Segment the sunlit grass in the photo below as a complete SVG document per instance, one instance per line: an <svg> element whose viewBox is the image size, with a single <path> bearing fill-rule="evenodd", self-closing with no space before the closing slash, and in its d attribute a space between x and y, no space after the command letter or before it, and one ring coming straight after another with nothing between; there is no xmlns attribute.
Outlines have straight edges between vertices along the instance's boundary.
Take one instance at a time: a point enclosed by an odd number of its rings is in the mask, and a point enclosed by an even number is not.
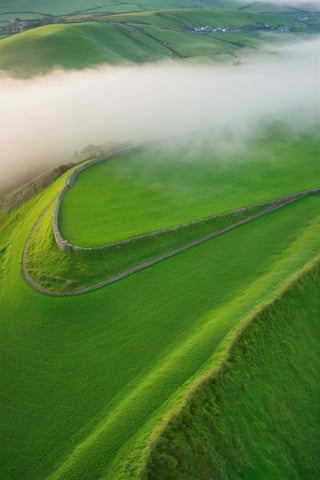
<svg viewBox="0 0 320 480"><path fill-rule="evenodd" d="M319 252L318 197L308 198L130 277L118 283L79 297L51 298L36 292L26 284L22 276L20 261L24 244L31 229L43 209L64 184L62 178L12 216L13 223L4 224L1 234L1 249L6 244L0 297L1 321L1 352L3 356L1 375L1 400L5 413L2 419L2 434L6 439L1 466L1 477L20 478L24 475L38 480L57 472L56 478L84 477L88 470L98 477L110 470L110 478L118 479L118 469L126 469L127 447L134 456L132 468L137 467L142 450L148 443L149 436L160 420L167 415L191 379L196 379L200 371L239 321L276 293L278 287ZM133 478L129 471L120 478Z"/></svg>
<svg viewBox="0 0 320 480"><path fill-rule="evenodd" d="M129 154L95 165L84 171L78 176L72 189L67 191L62 203L59 220L63 236L76 245L85 246L96 246L153 231L175 226L190 221L316 187L320 176L320 165L318 157L319 145L319 138L315 136L295 137L283 134L264 138L257 142L248 142L248 147L238 152L235 148L228 154L222 154L214 151L214 147L194 148L188 144L186 148L165 153L161 150L148 150Z"/></svg>

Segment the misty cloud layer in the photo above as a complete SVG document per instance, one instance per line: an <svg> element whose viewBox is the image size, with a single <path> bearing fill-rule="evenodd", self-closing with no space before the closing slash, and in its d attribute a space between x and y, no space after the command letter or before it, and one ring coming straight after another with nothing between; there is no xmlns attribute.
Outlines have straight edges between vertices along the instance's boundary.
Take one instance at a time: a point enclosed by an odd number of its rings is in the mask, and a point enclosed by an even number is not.
<svg viewBox="0 0 320 480"><path fill-rule="evenodd" d="M73 153L89 144L103 144L107 142L144 142L184 135L188 138L195 132L211 130L216 138L223 135L227 128L238 137L246 137L253 134L262 122L277 120L301 130L311 128L319 121L320 101L320 39L276 48L242 66L217 66L170 62L139 66L102 67L83 71L57 72L25 80L13 79L4 74L0 75L0 103L1 107L0 124L1 145L0 166L0 193L22 182L28 174L47 170L53 166L72 161Z"/></svg>

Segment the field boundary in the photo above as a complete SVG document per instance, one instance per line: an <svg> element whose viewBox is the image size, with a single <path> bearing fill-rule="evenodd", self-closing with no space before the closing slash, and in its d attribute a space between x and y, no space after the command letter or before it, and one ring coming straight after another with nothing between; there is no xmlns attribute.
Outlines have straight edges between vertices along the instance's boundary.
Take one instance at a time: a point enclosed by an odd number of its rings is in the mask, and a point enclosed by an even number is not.
<svg viewBox="0 0 320 480"><path fill-rule="evenodd" d="M63 187L58 195L54 212L52 222L54 238L59 248L63 251L70 250L68 249L77 250L81 248L71 244L65 239L63 237L60 230L58 220L62 201L67 190L72 187L77 177L81 172L94 165L102 162L107 161L130 152L141 150L141 147L134 147L130 146L128 147L124 147L117 151L109 153L110 154L100 156L81 164L80 166L73 170L71 174L67 178Z"/></svg>
<svg viewBox="0 0 320 480"><path fill-rule="evenodd" d="M255 204L219 214L214 215L195 220L175 226L163 229L156 230L99 246L87 247L82 247L69 242L62 234L59 225L59 216L62 202L67 190L72 188L77 177L80 173L94 165L114 158L127 153L141 150L143 147L126 147L117 152L111 153L106 156L101 156L87 162L74 170L67 178L64 185L57 198L57 202L55 208L52 222L53 226L53 232L55 240L59 248L64 252L69 250L74 251L93 251L106 250L110 248L131 243L141 239L151 238L165 233L172 232L218 218L222 218L231 214L237 214L257 207L261 207L265 205L269 205L268 209L259 213L264 214L271 212L280 207L293 202L299 199L312 194L320 193L320 188L316 188L296 193L268 201ZM242 225L240 221L238 225ZM252 219L256 218L254 215Z"/></svg>
<svg viewBox="0 0 320 480"><path fill-rule="evenodd" d="M198 239L176 249L137 265L123 272L89 286L78 289L63 292L53 291L47 289L33 280L28 270L27 263L27 254L30 243L40 224L44 216L55 201L56 197L50 202L42 212L30 233L24 247L22 264L24 277L29 285L39 292L46 295L58 297L70 296L74 296L88 293L99 288L113 284L133 274L143 270L192 248L198 246L207 241L235 229L252 221L275 211L306 197L315 194L320 194L320 188L316 188L288 196L282 197L266 203L266 205L271 204L269 207L249 217ZM217 215L208 218L218 217L251 209L262 204L257 204L227 213ZM85 248L86 251L91 251L102 250L98 247ZM90 165L105 160L100 158L88 163ZM188 226L192 224L199 223L206 219L202 219L182 226ZM61 192L59 193L56 206L62 199ZM81 171L87 168L87 164L80 167ZM72 179L74 180L79 172L78 169ZM67 187L65 185L62 190L64 192ZM169 230L161 230L158 234ZM148 236L154 236L154 234L145 234ZM83 250L79 246L76 250ZM57 205L54 212L57 213ZM144 238L145 236L141 236L138 238ZM70 177L67 178L67 184ZM176 230L180 227L174 227ZM63 249L64 253L67 250Z"/></svg>

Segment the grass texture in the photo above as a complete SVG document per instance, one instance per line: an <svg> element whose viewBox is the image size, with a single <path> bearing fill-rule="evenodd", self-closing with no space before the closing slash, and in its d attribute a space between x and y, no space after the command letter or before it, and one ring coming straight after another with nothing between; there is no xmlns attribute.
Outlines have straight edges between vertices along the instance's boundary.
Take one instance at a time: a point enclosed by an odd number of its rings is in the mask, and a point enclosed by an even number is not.
<svg viewBox="0 0 320 480"><path fill-rule="evenodd" d="M251 142L249 147L237 152L233 151L224 155L209 145L202 148L193 147L188 144L187 148L168 151L147 149L97 164L79 174L72 189L67 191L62 203L59 220L62 233L70 242L80 246L96 246L153 231L174 226L211 215L261 202L316 187L320 173L320 166L318 157L319 143L319 136L296 136L282 134L262 136L259 141Z"/></svg>
<svg viewBox="0 0 320 480"><path fill-rule="evenodd" d="M174 418L158 440L152 452L143 478L150 480L156 479L169 480L187 480L269 479L316 480L319 476L320 435L319 412L320 379L318 365L319 357L320 263L315 268L303 276L269 307L260 314L241 336L232 350L228 360L218 374L205 382L190 399L178 416Z"/></svg>
<svg viewBox="0 0 320 480"><path fill-rule="evenodd" d="M27 268L33 279L38 284L53 292L62 292L75 291L113 277L147 261L168 253L185 246L196 240L225 228L265 209L266 206L252 207L245 211L232 213L222 217L199 221L199 223L184 227L179 227L173 231L164 231L160 234L149 238L139 238L127 244L117 244L105 250L73 251L62 252L57 245L52 230L52 217L55 203L48 210L32 238L27 251Z"/></svg>
<svg viewBox="0 0 320 480"><path fill-rule="evenodd" d="M1 383L0 403L2 411L1 438L5 438L0 465L1 478L34 480L46 478L56 479L91 478L130 479L139 478L139 470L153 431L177 405L201 373L211 370L221 359L221 346L238 326L274 297L283 285L317 255L319 250L319 197L310 197L186 252L110 286L79 297L53 298L37 293L24 282L21 269L21 258L24 244L32 227L43 209L61 189L64 180L63 176L50 187L2 221L0 243L2 272L0 293Z"/></svg>

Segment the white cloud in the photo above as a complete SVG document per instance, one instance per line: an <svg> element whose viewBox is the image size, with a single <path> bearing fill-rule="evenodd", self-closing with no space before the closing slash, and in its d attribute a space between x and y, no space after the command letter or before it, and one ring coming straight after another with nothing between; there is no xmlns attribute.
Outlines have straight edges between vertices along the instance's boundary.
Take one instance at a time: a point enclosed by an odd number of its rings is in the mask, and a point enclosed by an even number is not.
<svg viewBox="0 0 320 480"><path fill-rule="evenodd" d="M177 135L186 135L189 139L194 132L210 129L218 135L229 129L239 136L252 133L262 121L274 119L305 129L319 120L320 98L319 58L320 40L316 40L274 49L271 53L242 66L222 66L186 64L174 62L137 66L102 67L83 71L59 71L25 80L9 78L5 73L0 78L0 100L1 110L0 121L1 143L0 172L0 191L17 184L36 169L42 171L71 160L74 150L80 150L88 144L102 144L108 141L116 142L131 141L140 143Z"/></svg>

